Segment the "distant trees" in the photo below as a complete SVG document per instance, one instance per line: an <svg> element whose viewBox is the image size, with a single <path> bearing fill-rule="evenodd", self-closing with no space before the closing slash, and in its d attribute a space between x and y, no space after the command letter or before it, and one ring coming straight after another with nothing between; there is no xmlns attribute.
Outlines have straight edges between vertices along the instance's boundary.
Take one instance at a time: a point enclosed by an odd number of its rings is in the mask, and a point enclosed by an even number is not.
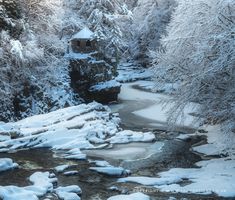
<svg viewBox="0 0 235 200"><path fill-rule="evenodd" d="M148 67L151 61L150 55L150 51L154 51L159 48L160 44L160 40L162 36L166 34L166 28L171 19L171 15L175 8L176 4L175 0L139 0L134 3L135 6L133 10L133 20L131 28L131 32L132 36L130 42L130 52L132 57L144 66Z"/></svg>
<svg viewBox="0 0 235 200"><path fill-rule="evenodd" d="M174 99L177 103L174 109L175 113L183 109L184 106L191 102L197 102L201 105L198 111L199 116L205 118L208 123L218 123L223 124L226 131L231 131L235 132L235 50L235 1L231 0L178 0L179 4L167 29L168 35L162 39L163 49L156 54L155 62L156 64L156 76L158 82L172 82L170 83L180 82L180 86L176 91Z"/></svg>

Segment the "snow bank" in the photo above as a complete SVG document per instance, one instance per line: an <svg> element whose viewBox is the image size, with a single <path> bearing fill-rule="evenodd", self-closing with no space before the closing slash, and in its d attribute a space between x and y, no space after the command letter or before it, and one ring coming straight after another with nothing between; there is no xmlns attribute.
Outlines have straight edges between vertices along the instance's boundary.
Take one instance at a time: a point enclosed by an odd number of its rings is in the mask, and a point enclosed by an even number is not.
<svg viewBox="0 0 235 200"><path fill-rule="evenodd" d="M138 87L144 89L142 90L147 90L153 92L158 92L166 94L171 94L178 88L178 84L176 83L162 83L162 84L154 82L155 81L140 81L136 82L138 83L137 85Z"/></svg>
<svg viewBox="0 0 235 200"><path fill-rule="evenodd" d="M75 53L71 52L67 54L66 53L65 58L70 59L75 59L82 60L91 59L92 58L91 55L93 54L87 53Z"/></svg>
<svg viewBox="0 0 235 200"><path fill-rule="evenodd" d="M159 189L164 192L194 193L197 194L210 194L215 193L220 196L227 197L235 197L235 159L230 159L222 158L220 159L214 159L207 161L202 161L195 164L200 168L192 168L188 169L176 168L165 172L159 173L160 178L142 177L132 177L122 178L117 181L121 182L133 182L149 186L153 186ZM181 182L186 181L184 180L191 181L191 183L183 186L180 185Z"/></svg>
<svg viewBox="0 0 235 200"><path fill-rule="evenodd" d="M147 69L133 65L132 63L122 63L122 64L118 66L118 76L116 78L117 81L122 82L130 82L143 79L147 79L151 78L153 74L149 68Z"/></svg>
<svg viewBox="0 0 235 200"><path fill-rule="evenodd" d="M136 132L129 130L124 130L119 132L114 136L106 140L112 144L122 144L132 142L153 142L151 141L155 140L155 136L150 132L146 132L144 133L140 132Z"/></svg>
<svg viewBox="0 0 235 200"><path fill-rule="evenodd" d="M78 171L74 170L72 171L67 171L63 173L64 175L68 176L72 176L78 174Z"/></svg>
<svg viewBox="0 0 235 200"><path fill-rule="evenodd" d="M98 84L93 86L89 88L89 91L92 92L97 91L108 90L112 88L121 87L121 84L115 80L111 80L109 81L98 83Z"/></svg>
<svg viewBox="0 0 235 200"><path fill-rule="evenodd" d="M62 165L55 167L55 171L58 172L62 172L70 167L68 166L70 165Z"/></svg>
<svg viewBox="0 0 235 200"><path fill-rule="evenodd" d="M56 189L55 190L56 194L58 195L60 199L67 200L80 200L80 197L77 195L82 193L82 191L80 187L76 185L70 185L72 186L63 187L59 187Z"/></svg>
<svg viewBox="0 0 235 200"><path fill-rule="evenodd" d="M113 176L120 176L125 175L125 176L130 174L131 173L130 170L127 170L121 167L115 167L109 164L107 161L96 160L94 161L90 161L90 163L95 163L97 167L90 167L89 169L96 171L99 173L100 173Z"/></svg>
<svg viewBox="0 0 235 200"><path fill-rule="evenodd" d="M38 197L40 197L44 195L49 191L52 191L53 189L53 183L57 182L57 178L55 178L53 174L51 174L48 172L35 172L34 174L30 176L29 180L33 183L33 185L24 187L10 186L0 186L0 199L7 200L23 199L38 200Z"/></svg>
<svg viewBox="0 0 235 200"><path fill-rule="evenodd" d="M86 155L80 150L101 148L112 143L124 143L138 141L144 142L153 140L156 137L151 133L147 133L128 131L122 131L120 127L119 128L120 119L116 114L112 114L110 108L94 102L89 104L84 104L59 110L46 114L33 116L17 122L15 123L8 124L8 131L10 132L14 131L16 134L16 139L10 139L0 142L0 151L8 151L23 148L30 148L47 147L52 148L55 150L63 150L67 151L62 155L68 159L86 159Z"/></svg>
<svg viewBox="0 0 235 200"><path fill-rule="evenodd" d="M108 200L151 200L149 199L151 198L146 195L142 193L138 192L139 193L135 193L128 195L119 195L108 198Z"/></svg>
<svg viewBox="0 0 235 200"><path fill-rule="evenodd" d="M18 199L23 200L37 200L48 192L54 192L58 195L60 199L69 200L80 200L80 198L78 195L82 193L82 191L80 187L76 185L74 185L63 187L59 187L55 189L53 189L53 184L57 182L57 179L53 173L45 172L36 172L30 176L29 180L34 184L29 186L24 187L10 186L0 186L0 199L7 200L14 200Z"/></svg>
<svg viewBox="0 0 235 200"><path fill-rule="evenodd" d="M93 161L88 161L91 163L95 163L96 166L101 167L106 167L111 166L107 161L97 160Z"/></svg>
<svg viewBox="0 0 235 200"><path fill-rule="evenodd" d="M125 176L131 173L130 172L130 171L125 169L121 167L107 166L105 167L90 167L89 169L96 171L103 174L114 176L120 176L125 175Z"/></svg>
<svg viewBox="0 0 235 200"><path fill-rule="evenodd" d="M19 166L16 162L15 164L12 159L8 158L0 158L0 172L3 171L4 171L16 168Z"/></svg>
<svg viewBox="0 0 235 200"><path fill-rule="evenodd" d="M196 152L210 156L217 155L233 155L235 151L234 145L235 143L235 134L229 133L225 134L221 129L220 125L215 125L213 126L207 126L201 127L206 130L204 131L207 133L199 133L199 132L196 134L202 135L206 135L207 137L207 144L202 145L194 147L193 148L194 151Z"/></svg>
<svg viewBox="0 0 235 200"><path fill-rule="evenodd" d="M134 111L133 113L138 116L148 119L156 121L158 123L166 124L168 120L168 118L167 111L175 104L168 104L166 107L164 103L169 101L171 97L168 95L158 93L154 93L138 90L132 87L139 84L139 81L138 81L134 83L127 83L122 85L122 89L120 94L119 97L121 100L136 101L140 102L141 101L147 101L149 102L146 107L146 108L139 110ZM194 112L198 105L193 103L192 103L185 108L181 117L180 115L177 121L176 120L176 125L181 127L198 128L199 126L199 122L197 118L190 114Z"/></svg>

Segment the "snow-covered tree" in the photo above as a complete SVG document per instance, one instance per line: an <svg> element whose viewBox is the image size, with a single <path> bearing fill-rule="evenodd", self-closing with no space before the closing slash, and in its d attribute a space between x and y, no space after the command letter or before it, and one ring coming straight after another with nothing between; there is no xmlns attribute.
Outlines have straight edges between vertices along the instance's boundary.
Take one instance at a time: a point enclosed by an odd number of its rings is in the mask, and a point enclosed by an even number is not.
<svg viewBox="0 0 235 200"><path fill-rule="evenodd" d="M133 10L133 23L131 27L132 37L130 43L130 51L133 58L138 61L142 64L147 66L151 60L149 57L149 52L155 50L159 47L161 38L166 32L166 26L170 21L172 13L176 5L175 0L140 0L136 2L136 6Z"/></svg>
<svg viewBox="0 0 235 200"><path fill-rule="evenodd" d="M100 42L101 50L107 55L111 55L111 56L115 55L115 50L124 51L127 47L124 38L125 37L122 33L121 28L118 22L121 20L130 18L131 13L129 11L126 5L122 1L116 0L72 0L64 2L65 7L68 12L65 16L66 21L64 23L68 30L74 28L73 32L77 31L82 27L86 26L93 30L97 36ZM77 17L76 21L73 17ZM67 31L71 33L73 31ZM66 27L64 31L66 32Z"/></svg>
<svg viewBox="0 0 235 200"><path fill-rule="evenodd" d="M176 106L174 108L175 114L182 110L184 106L191 102L198 102L200 105L198 109L199 116L204 117L208 123L219 123L225 125L226 130L235 132L235 47L235 1L231 0L178 0L179 4L171 22L167 30L168 34L162 41L163 48L164 53L159 56L159 52L157 52L156 64L156 71L157 81L176 82L181 83L175 95Z"/></svg>
<svg viewBox="0 0 235 200"><path fill-rule="evenodd" d="M62 5L60 0L47 1L45 0L25 0L13 1L4 1L0 4L2 12L0 20L6 22L0 34L0 48L1 58L0 63L1 65L0 70L1 80L0 84L1 92L0 90L1 101L2 108L1 113L1 119L7 120L11 116L23 117L27 115L37 114L57 108L65 106L71 102L71 93L69 90L69 81L66 62L63 58L65 44L60 39L60 33L62 25L61 15L62 13ZM11 11L13 8L17 10L17 13Z"/></svg>

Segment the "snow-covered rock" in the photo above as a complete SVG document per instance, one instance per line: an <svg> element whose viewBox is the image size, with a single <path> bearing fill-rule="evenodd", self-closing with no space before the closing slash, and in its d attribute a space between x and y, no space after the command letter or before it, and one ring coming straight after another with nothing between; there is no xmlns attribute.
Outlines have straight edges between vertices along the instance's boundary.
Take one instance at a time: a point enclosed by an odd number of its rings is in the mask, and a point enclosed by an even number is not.
<svg viewBox="0 0 235 200"><path fill-rule="evenodd" d="M159 189L164 192L194 193L197 194L210 194L215 193L220 196L227 197L235 197L235 160L233 159L219 158L221 159L214 159L206 161L202 161L195 164L200 168L192 168L188 169L176 168L165 172L159 173L160 178L144 177L131 177L123 178L119 179L119 182L133 182L138 183L143 185L152 186ZM179 183L185 180L191 181L191 183L183 186Z"/></svg>
<svg viewBox="0 0 235 200"><path fill-rule="evenodd" d="M16 168L19 166L16 162L15 164L12 159L8 158L0 158L0 172L3 171L4 171Z"/></svg>
<svg viewBox="0 0 235 200"><path fill-rule="evenodd" d="M55 189L55 191L66 192L73 192L79 194L83 193L82 192L81 188L79 186L75 185L71 185L69 186L63 187L59 187Z"/></svg>
<svg viewBox="0 0 235 200"><path fill-rule="evenodd" d="M119 98L122 100L133 101L144 102L146 105L147 100L149 105L142 109L133 111L133 114L144 118L149 120L156 121L149 124L151 125L158 124L158 127L161 123L163 127L168 125L168 113L169 109L173 107L176 104L172 103L169 103L166 107L165 103L170 101L171 97L171 96L163 94L143 91L133 88L135 86L139 84L139 81L132 83L126 83L122 85L122 90L120 94L119 93ZM200 122L196 117L191 114L195 112L199 105L195 103L192 103L185 107L181 116L180 114L179 117L176 121L175 124L176 127L185 127L195 129L199 127L200 123Z"/></svg>
<svg viewBox="0 0 235 200"><path fill-rule="evenodd" d="M69 168L69 165L62 165L58 166L54 168L56 172L62 172L68 168Z"/></svg>
<svg viewBox="0 0 235 200"><path fill-rule="evenodd" d="M90 169L96 171L100 173L109 175L113 176L117 176L128 175L130 174L130 171L125 169L121 167L107 166L105 167L90 167Z"/></svg>
<svg viewBox="0 0 235 200"><path fill-rule="evenodd" d="M203 128L205 131L205 133L196 133L199 135L205 135L207 138L207 144L205 144L198 146L193 147L193 151L206 155L210 156L217 155L234 155L235 150L234 146L235 140L235 134L231 133L228 133L224 134L221 129L219 125L213 125L207 126L209 125L203 127Z"/></svg>
<svg viewBox="0 0 235 200"><path fill-rule="evenodd" d="M116 80L123 83L124 82L129 82L139 80L147 79L151 78L153 74L149 68L148 69L137 66L131 63L122 63L122 64L118 66L118 77L117 75Z"/></svg>
<svg viewBox="0 0 235 200"><path fill-rule="evenodd" d="M154 134L150 132L144 132L146 133L132 131L130 130L124 130L119 132L112 137L106 140L112 144L116 144L120 143L122 144L132 142L151 142L156 139L155 138Z"/></svg>
<svg viewBox="0 0 235 200"><path fill-rule="evenodd" d="M74 170L72 171L67 171L63 173L64 175L69 176L75 175L78 174L78 171Z"/></svg>
<svg viewBox="0 0 235 200"><path fill-rule="evenodd" d="M4 131L14 132L17 133L16 137L0 142L0 151L7 151L24 148L32 148L47 147L52 148L55 150L63 150L66 152L62 156L68 159L86 159L86 155L80 150L101 148L107 145L115 143L142 142L146 142L154 140L155 136L151 133L146 133L130 131L124 131L119 127L120 119L117 114L112 114L109 108L98 103L94 102L93 103L80 105L58 110L47 114L33 116L14 123L10 123L9 129ZM7 127L6 123L3 127Z"/></svg>
<svg viewBox="0 0 235 200"><path fill-rule="evenodd" d="M150 197L142 193L138 192L139 193L135 193L128 195L118 195L108 198L108 200L150 200Z"/></svg>
<svg viewBox="0 0 235 200"><path fill-rule="evenodd" d="M33 200L38 200L39 198L37 197L40 197L44 195L49 191L52 191L53 189L53 183L57 182L57 178L54 177L54 174L50 174L49 172L35 172L34 174L30 176L29 180L33 183L33 185L24 187L10 186L0 186L0 199L7 200L11 200L20 199L24 200L28 199Z"/></svg>
<svg viewBox="0 0 235 200"><path fill-rule="evenodd" d="M101 167L106 167L111 166L107 161L97 160L93 161L90 161L90 163L95 163L96 166Z"/></svg>
<svg viewBox="0 0 235 200"><path fill-rule="evenodd" d="M77 195L82 193L82 191L80 187L76 185L70 185L72 186L61 187L57 187L59 188L55 189L56 194L58 195L60 199L67 200L80 200L80 197Z"/></svg>
<svg viewBox="0 0 235 200"><path fill-rule="evenodd" d="M91 87L90 87L89 91L91 92L96 91L108 90L114 88L120 88L121 86L121 84L115 80L109 80L111 81L102 82L95 85Z"/></svg>

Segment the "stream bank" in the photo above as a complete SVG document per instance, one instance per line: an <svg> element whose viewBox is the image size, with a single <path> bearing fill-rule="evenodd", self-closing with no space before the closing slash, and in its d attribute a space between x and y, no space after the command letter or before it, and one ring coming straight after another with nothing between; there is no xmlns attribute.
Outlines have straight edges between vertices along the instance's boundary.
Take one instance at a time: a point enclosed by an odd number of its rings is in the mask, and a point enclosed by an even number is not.
<svg viewBox="0 0 235 200"><path fill-rule="evenodd" d="M105 200L111 196L123 193L142 192L150 196L152 200L169 200L170 197L178 199L198 200L203 199L225 199L212 195L177 194L160 192L159 190L133 183L117 183L117 178L124 177L127 175L113 176L105 175L88 169L95 166L94 163L88 162L92 160L107 160L111 165L124 167L131 170L133 176L146 176L153 177L158 176L158 173L173 168L188 168L195 167L194 163L200 161L201 157L191 151L192 145L205 140L203 137L197 137L186 140L179 140L175 138L180 134L178 131L168 131L152 125L157 121L143 118L132 113L136 110L144 109L154 104L153 98L150 101L146 100L133 101L120 99L122 103L111 106L114 112L118 112L122 121L122 126L137 131L152 131L156 137L156 141L141 143L117 144L98 150L87 150L83 152L88 155L87 160L70 160L62 158L58 155L63 152L53 152L49 149L44 148L36 149L26 149L21 151L10 153L0 153L0 158L7 157L11 158L21 166L20 168L0 173L0 182L2 186L10 185L23 186L29 185L28 177L33 173L37 171L49 171L54 173L58 179L57 186L79 185L83 192L81 197L85 200ZM54 168L60 165L66 165L71 165L66 171L77 171L77 173L68 175L56 172ZM55 193L49 193L41 199L57 200L58 198ZM186 179L183 184L189 184ZM135 104L135 101L140 103Z"/></svg>

